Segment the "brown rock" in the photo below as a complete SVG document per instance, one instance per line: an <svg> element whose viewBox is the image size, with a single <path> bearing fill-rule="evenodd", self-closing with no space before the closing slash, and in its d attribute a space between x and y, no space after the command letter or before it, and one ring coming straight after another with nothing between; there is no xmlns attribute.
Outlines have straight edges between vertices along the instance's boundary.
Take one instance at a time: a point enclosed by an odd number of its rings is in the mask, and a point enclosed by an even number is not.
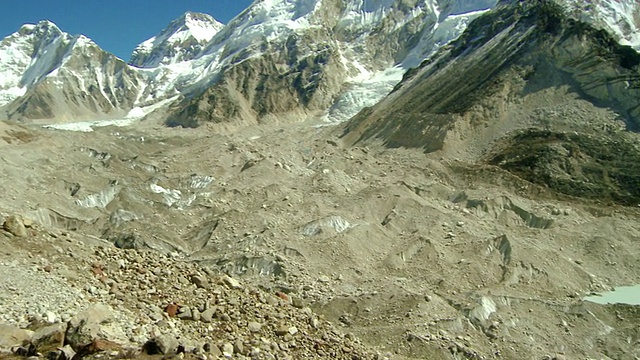
<svg viewBox="0 0 640 360"><path fill-rule="evenodd" d="M174 317L177 315L179 308L178 304L172 303L168 305L167 305L165 309L165 313L166 311L169 317Z"/></svg>
<svg viewBox="0 0 640 360"><path fill-rule="evenodd" d="M82 358L89 355L109 351L118 351L122 350L122 346L116 343L111 341L98 339L94 339L92 342L84 346L78 350L77 358Z"/></svg>
<svg viewBox="0 0 640 360"><path fill-rule="evenodd" d="M15 346L20 346L25 345L30 342L33 332L8 325L0 324L0 349L8 349Z"/></svg>
<svg viewBox="0 0 640 360"><path fill-rule="evenodd" d="M15 215L11 215L5 219L3 226L4 230L8 231L8 232L17 237L27 237L27 231L21 218Z"/></svg>
<svg viewBox="0 0 640 360"><path fill-rule="evenodd" d="M276 296L277 296L283 300L285 301L289 301L289 298L287 294L280 292L276 292Z"/></svg>
<svg viewBox="0 0 640 360"><path fill-rule="evenodd" d="M55 350L63 346L65 338L65 334L67 329L67 325L62 323L59 323L41 328L35 331L30 342L42 353L47 353Z"/></svg>

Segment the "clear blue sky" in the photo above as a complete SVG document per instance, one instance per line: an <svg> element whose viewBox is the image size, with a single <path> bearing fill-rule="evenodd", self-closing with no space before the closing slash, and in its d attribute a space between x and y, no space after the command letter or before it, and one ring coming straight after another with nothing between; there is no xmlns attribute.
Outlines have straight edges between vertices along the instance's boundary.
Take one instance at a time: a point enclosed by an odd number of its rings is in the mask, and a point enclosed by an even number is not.
<svg viewBox="0 0 640 360"><path fill-rule="evenodd" d="M82 34L90 38L104 49L127 61L132 51L137 44L157 34L168 25L170 21L179 17L186 11L204 12L211 15L222 23L226 23L251 4L253 0L82 0L0 0L0 39L18 30L23 23L35 23L45 19L56 23L61 30L71 34Z"/></svg>

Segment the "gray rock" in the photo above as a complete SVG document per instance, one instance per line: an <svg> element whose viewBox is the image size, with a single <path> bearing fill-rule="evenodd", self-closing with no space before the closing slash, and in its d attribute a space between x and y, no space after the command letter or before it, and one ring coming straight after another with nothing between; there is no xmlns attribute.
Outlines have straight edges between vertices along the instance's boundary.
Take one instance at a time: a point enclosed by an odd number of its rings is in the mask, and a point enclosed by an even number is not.
<svg viewBox="0 0 640 360"><path fill-rule="evenodd" d="M191 278L191 282L199 288L207 289L211 288L208 280L206 277L198 275L193 275Z"/></svg>
<svg viewBox="0 0 640 360"><path fill-rule="evenodd" d="M65 334L67 329L67 324L61 323L50 325L39 329L35 331L30 342L42 353L46 353L54 351L63 346L65 338Z"/></svg>
<svg viewBox="0 0 640 360"><path fill-rule="evenodd" d="M221 279L223 283L232 289L242 289L242 285L240 284L238 280L234 279L227 275L223 275Z"/></svg>
<svg viewBox="0 0 640 360"><path fill-rule="evenodd" d="M296 296L292 296L290 297L292 306L302 309L305 306L303 301L300 297Z"/></svg>
<svg viewBox="0 0 640 360"><path fill-rule="evenodd" d="M215 307L213 307L206 310L200 314L200 320L204 322L209 323L212 321L214 315L215 315L217 308Z"/></svg>
<svg viewBox="0 0 640 360"><path fill-rule="evenodd" d="M192 320L195 321L200 321L201 319L201 315L200 311L196 308L195 307L192 311Z"/></svg>
<svg viewBox="0 0 640 360"><path fill-rule="evenodd" d="M190 308L185 306L180 308L180 312L177 315L177 317L183 320L192 320L193 318L192 312Z"/></svg>
<svg viewBox="0 0 640 360"><path fill-rule="evenodd" d="M25 345L30 342L33 332L8 325L0 324L0 349L8 349L15 346L20 346Z"/></svg>
<svg viewBox="0 0 640 360"><path fill-rule="evenodd" d="M253 321L248 323L248 330L253 333L256 333L260 331L262 326L260 323Z"/></svg>
<svg viewBox="0 0 640 360"><path fill-rule="evenodd" d="M205 350L209 352L212 356L215 359L220 357L223 356L221 349L216 345L208 345L208 351L206 347Z"/></svg>
<svg viewBox="0 0 640 360"><path fill-rule="evenodd" d="M17 237L27 237L27 231L21 218L15 215L11 215L4 220L3 228L7 231L13 235Z"/></svg>
<svg viewBox="0 0 640 360"><path fill-rule="evenodd" d="M105 340L116 343L125 343L127 339L122 330L113 323L115 317L113 311L109 306L101 304L97 304L78 314L69 321L66 333L65 342L72 346L76 350L90 343L96 339Z"/></svg>
<svg viewBox="0 0 640 360"><path fill-rule="evenodd" d="M228 357L232 357L234 353L234 348L233 344L229 343L225 343L221 348L223 356Z"/></svg>
<svg viewBox="0 0 640 360"><path fill-rule="evenodd" d="M145 344L144 349L148 354L152 355L161 354L168 355L172 355L176 353L179 345L178 339L171 335L167 334L163 334L155 337L149 341Z"/></svg>
<svg viewBox="0 0 640 360"><path fill-rule="evenodd" d="M245 348L242 339L236 339L233 349L235 353L240 354L244 354L245 352Z"/></svg>
<svg viewBox="0 0 640 360"><path fill-rule="evenodd" d="M71 360L75 357L76 353L71 347L70 345L66 345L59 350L61 351L60 358L62 360Z"/></svg>

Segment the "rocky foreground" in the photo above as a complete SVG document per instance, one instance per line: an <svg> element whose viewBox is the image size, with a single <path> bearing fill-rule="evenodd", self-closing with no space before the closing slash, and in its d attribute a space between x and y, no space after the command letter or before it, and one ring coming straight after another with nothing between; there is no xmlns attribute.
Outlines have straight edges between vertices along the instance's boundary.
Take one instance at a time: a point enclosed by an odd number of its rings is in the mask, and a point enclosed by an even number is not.
<svg viewBox="0 0 640 360"><path fill-rule="evenodd" d="M167 256L151 251L117 249L111 244L98 239L64 231L47 229L18 216L0 217L3 224L0 234L0 340L0 358L18 358L25 357L53 359L167 357L174 356L203 359L227 358L244 359L310 359L314 358L367 359L384 357L366 348L353 334L340 332L329 322L318 316L299 298L282 293L270 293L255 287L244 285L235 279L183 260L176 254Z"/></svg>

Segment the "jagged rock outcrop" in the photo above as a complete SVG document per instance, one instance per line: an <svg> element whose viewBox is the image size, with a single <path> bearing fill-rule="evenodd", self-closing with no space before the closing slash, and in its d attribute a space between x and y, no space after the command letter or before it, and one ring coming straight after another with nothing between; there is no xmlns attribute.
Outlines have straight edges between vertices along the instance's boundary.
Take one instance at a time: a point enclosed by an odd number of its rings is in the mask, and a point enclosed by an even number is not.
<svg viewBox="0 0 640 360"><path fill-rule="evenodd" d="M635 160L640 154L633 144L635 135L622 129L638 131L640 124L640 55L630 47L620 45L606 32L571 18L554 1L529 1L503 5L474 21L463 35L435 58L409 74L393 93L374 107L363 110L345 126L343 134L345 142L352 143L378 138L391 147L422 147L427 152L440 151L470 156L472 160L498 165L533 182L545 185L567 194L631 204L640 201L640 191L637 180L628 170L640 166ZM563 106L561 98L602 109L599 113L586 110L581 114ZM556 97L543 97L554 90ZM615 157L616 151L626 156Z"/></svg>

